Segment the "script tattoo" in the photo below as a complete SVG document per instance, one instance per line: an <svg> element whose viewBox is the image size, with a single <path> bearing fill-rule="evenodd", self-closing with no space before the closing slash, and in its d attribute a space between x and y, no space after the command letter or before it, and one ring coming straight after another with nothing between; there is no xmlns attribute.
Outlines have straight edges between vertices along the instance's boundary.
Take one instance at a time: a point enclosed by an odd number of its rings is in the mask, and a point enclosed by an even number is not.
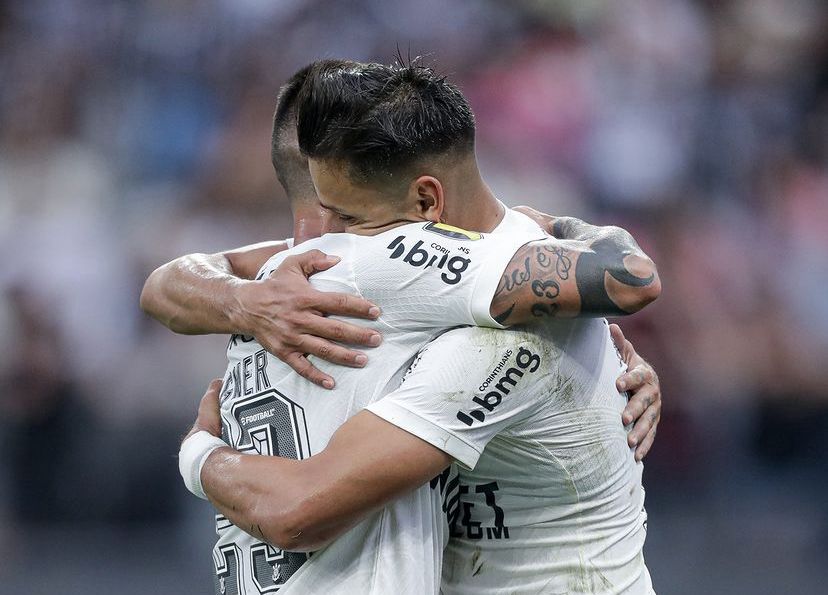
<svg viewBox="0 0 828 595"><path fill-rule="evenodd" d="M561 244L556 244L554 240L529 244L520 249L501 278L492 304L501 311L494 319L503 325L513 321L509 317L525 321L525 314L529 313L536 317L552 317L564 315L604 316L629 314L622 306L614 302L609 293L612 283L608 284L610 278L629 288L644 288L653 284L657 277L654 271L646 277L638 277L628 269L624 259L630 256L644 256L631 234L617 227L597 227L573 218L562 218L555 224L554 231Z"/></svg>
<svg viewBox="0 0 828 595"><path fill-rule="evenodd" d="M556 301L561 291L560 283L552 277L544 280L535 279L532 283L531 288L534 295L541 299L532 305L531 311L534 316L555 316L561 306ZM537 249L537 263L544 270L554 269L555 277L562 282L569 279L572 261L564 249L553 246L544 246Z"/></svg>
<svg viewBox="0 0 828 595"><path fill-rule="evenodd" d="M536 316L554 316L560 306L556 301L560 293L560 281L565 281L569 279L572 261L567 251L560 247L544 245L529 247L531 253L523 259L520 264L507 270L502 277L495 293L495 298L508 295L529 282L531 290L536 297L541 299L532 304L531 309L532 314ZM494 318L499 324L507 320L514 310L517 303L514 302L503 312Z"/></svg>

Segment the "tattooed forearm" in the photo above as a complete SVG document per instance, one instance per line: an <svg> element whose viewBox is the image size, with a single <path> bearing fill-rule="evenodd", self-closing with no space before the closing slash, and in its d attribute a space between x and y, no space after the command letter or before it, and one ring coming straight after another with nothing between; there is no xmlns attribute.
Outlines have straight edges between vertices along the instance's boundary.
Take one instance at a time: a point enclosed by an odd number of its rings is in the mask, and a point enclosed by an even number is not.
<svg viewBox="0 0 828 595"><path fill-rule="evenodd" d="M636 311L657 297L660 292L660 283L654 264L640 249L630 234L618 227L596 227L573 218L559 218L555 224L555 233L560 239L552 238L525 246L518 251L502 277L492 303L491 311L496 321L506 325L526 322L536 317L625 315Z"/></svg>

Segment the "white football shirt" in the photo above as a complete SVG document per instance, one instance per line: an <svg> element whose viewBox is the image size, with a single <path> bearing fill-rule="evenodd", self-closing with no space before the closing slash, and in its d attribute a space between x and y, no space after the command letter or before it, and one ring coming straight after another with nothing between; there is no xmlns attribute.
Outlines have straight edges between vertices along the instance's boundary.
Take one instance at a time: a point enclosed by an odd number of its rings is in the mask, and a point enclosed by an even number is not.
<svg viewBox="0 0 828 595"><path fill-rule="evenodd" d="M343 258L337 265L310 278L316 289L358 294L382 307L379 320L368 324L383 333L383 343L370 352L369 364L362 370L334 366L317 360L315 365L337 377L337 388L332 392L313 386L263 349L253 337L233 336L227 350L229 362L220 396L225 441L242 452L301 459L322 451L337 428L354 414L397 387L412 358L430 340L452 326L477 324L499 326L489 315L490 304L503 271L517 248L545 235L526 217L509 210L495 234L468 233L443 224L423 223L405 225L374 236L329 234L272 257L260 272L260 278L269 274L289 255L316 249ZM283 592L290 593L434 593L439 586L442 549L448 535L440 509L450 478L445 476L384 508L311 557L301 553L286 552L259 542L218 515L216 527L219 538L214 550L218 594ZM502 233L510 229L521 233Z"/></svg>
<svg viewBox="0 0 828 595"><path fill-rule="evenodd" d="M415 365L398 390L367 409L452 455L459 464L458 494L447 497L451 537L443 560L442 592L452 594L553 593L653 593L642 550L647 528L641 463L636 463L619 418L627 399L615 389L615 380L625 370L612 342L605 319L560 320L538 331L464 328L447 332L429 344L419 355Z"/></svg>

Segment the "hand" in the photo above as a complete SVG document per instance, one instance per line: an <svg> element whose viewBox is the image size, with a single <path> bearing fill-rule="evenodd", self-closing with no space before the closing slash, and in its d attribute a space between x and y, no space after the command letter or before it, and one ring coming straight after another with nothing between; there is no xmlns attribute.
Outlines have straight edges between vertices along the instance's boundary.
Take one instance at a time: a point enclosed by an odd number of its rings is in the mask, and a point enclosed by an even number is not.
<svg viewBox="0 0 828 595"><path fill-rule="evenodd" d="M649 451L653 443L660 418L662 405L659 379L653 367L637 354L631 342L626 339L618 325L610 324L610 332L613 340L623 359L628 367L628 371L617 379L616 384L619 391L629 391L630 399L622 414L622 422L626 425L636 422L628 437L629 446L635 448L635 461L641 461Z"/></svg>
<svg viewBox="0 0 828 595"><path fill-rule="evenodd" d="M311 364L306 355L314 355L332 363L354 367L362 367L368 362L365 353L346 348L334 342L374 347L381 343L381 335L376 331L338 320L328 319L325 315L334 315L376 319L379 315L379 308L362 298L351 294L316 291L307 280L309 276L330 268L340 261L338 257L328 256L316 249L305 253L286 258L267 280L244 282L236 290L240 313L239 328L244 329L245 334L253 335L265 349L287 364L303 377L318 385L330 389L334 388L334 380Z"/></svg>
<svg viewBox="0 0 828 595"><path fill-rule="evenodd" d="M219 393L221 389L223 381L220 379L213 379L209 385L200 402L197 417L193 426L190 431L185 437L185 439L199 431L206 431L217 437L221 437L221 423L219 399Z"/></svg>
<svg viewBox="0 0 828 595"><path fill-rule="evenodd" d="M554 236L554 232L553 228L557 217L543 213L531 207L520 205L522 206L513 207L514 210L527 216L533 220L547 233Z"/></svg>

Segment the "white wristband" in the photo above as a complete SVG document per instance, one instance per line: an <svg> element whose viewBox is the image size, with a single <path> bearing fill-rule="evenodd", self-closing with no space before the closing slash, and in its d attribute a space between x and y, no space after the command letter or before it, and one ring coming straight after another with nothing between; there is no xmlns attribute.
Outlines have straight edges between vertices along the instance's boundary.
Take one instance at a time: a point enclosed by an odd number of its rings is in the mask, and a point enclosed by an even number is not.
<svg viewBox="0 0 828 595"><path fill-rule="evenodd" d="M205 431L201 430L188 437L181 445L179 453L179 471L188 490L198 497L206 500L207 497L203 490L200 477L202 468L206 460L213 451L227 445L224 441Z"/></svg>

